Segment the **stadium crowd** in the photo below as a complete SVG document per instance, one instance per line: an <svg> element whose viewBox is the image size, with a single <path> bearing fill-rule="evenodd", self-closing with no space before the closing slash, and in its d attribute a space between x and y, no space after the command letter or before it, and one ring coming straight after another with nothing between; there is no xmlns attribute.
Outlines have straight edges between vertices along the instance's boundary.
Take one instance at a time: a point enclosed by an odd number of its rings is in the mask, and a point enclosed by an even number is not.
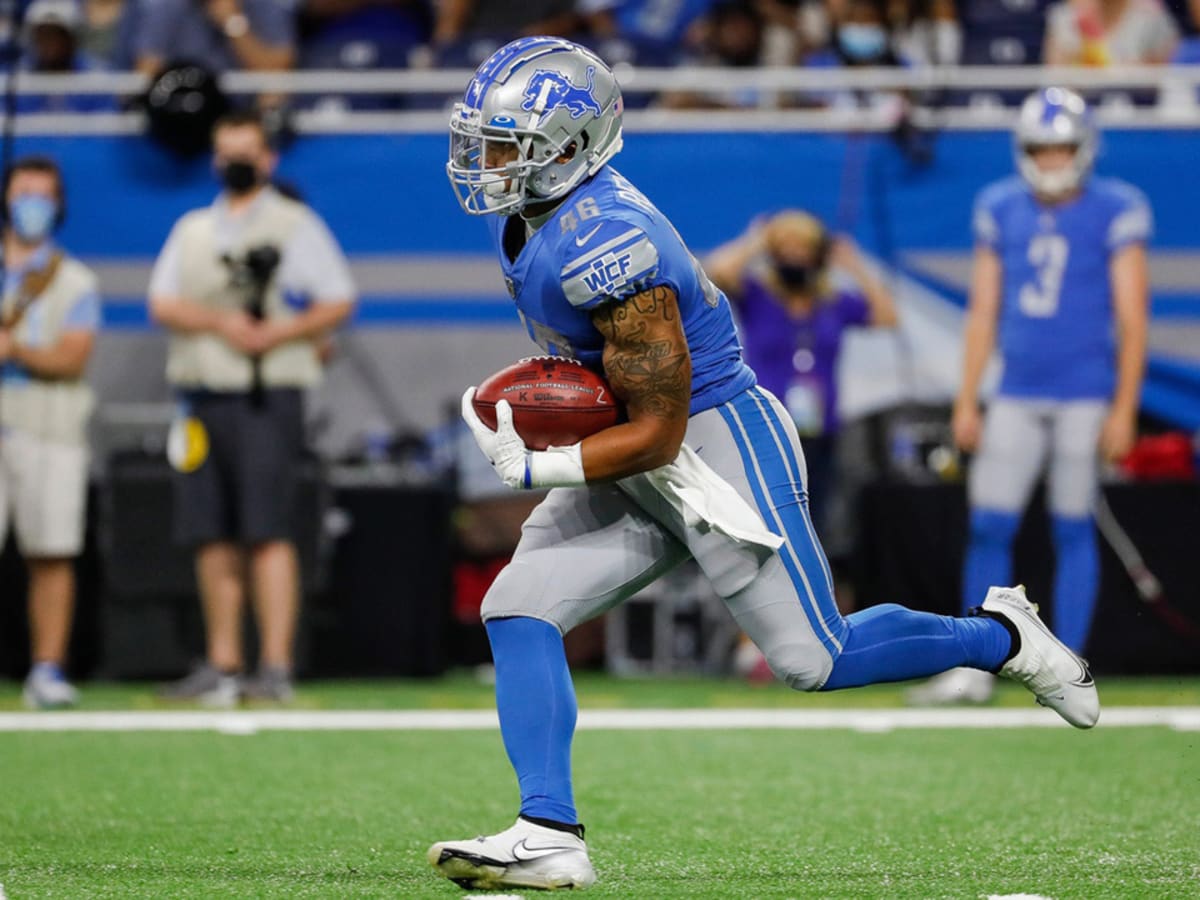
<svg viewBox="0 0 1200 900"><path fill-rule="evenodd" d="M476 0L34 0L25 8L20 36L22 69L34 72L140 71L152 75L183 59L216 72L344 69L349 71L448 68L473 68L514 35L548 34L568 37L594 49L610 65L666 66L783 67L1076 64L1089 66L1188 63L1200 60L1200 3L1195 0L671 0L538 0L534 2L484 2ZM677 108L730 108L777 104L820 107L875 100L844 92L784 96L745 90L718 94L671 92L655 97L628 97L630 105L654 104ZM309 101L329 106L378 109L442 105L444 99L372 95L328 96ZM107 96L22 96L22 111L94 111L114 108ZM1009 101L1007 96L967 95L972 102Z"/></svg>

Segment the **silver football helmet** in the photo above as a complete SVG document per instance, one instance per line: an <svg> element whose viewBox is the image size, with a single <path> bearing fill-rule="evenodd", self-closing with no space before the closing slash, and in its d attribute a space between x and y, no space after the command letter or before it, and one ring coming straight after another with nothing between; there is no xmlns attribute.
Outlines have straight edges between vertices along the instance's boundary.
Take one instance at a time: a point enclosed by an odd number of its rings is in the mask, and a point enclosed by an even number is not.
<svg viewBox="0 0 1200 900"><path fill-rule="evenodd" d="M1091 172L1098 146L1098 136L1086 103L1078 93L1061 87L1050 87L1030 95L1022 104L1014 134L1014 152L1018 171L1036 193L1051 197L1069 193L1081 186ZM1038 147L1065 145L1074 146L1074 156L1070 165L1054 171L1044 171L1038 166L1030 152Z"/></svg>
<svg viewBox="0 0 1200 900"><path fill-rule="evenodd" d="M451 139L447 175L466 213L514 213L530 203L562 197L608 162L621 149L623 100L613 72L588 49L560 38L530 37L516 40L499 49L478 68L461 102L455 105L450 118Z"/></svg>

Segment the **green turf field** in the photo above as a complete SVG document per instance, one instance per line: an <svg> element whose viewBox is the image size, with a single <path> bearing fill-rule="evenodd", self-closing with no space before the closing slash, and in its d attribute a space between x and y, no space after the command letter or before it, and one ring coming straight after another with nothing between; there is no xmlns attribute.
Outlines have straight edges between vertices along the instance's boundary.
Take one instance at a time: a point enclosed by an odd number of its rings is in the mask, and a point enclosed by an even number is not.
<svg viewBox="0 0 1200 900"><path fill-rule="evenodd" d="M600 881L588 896L631 898L981 897L1025 893L1057 898L1200 897L1200 732L1102 727L1088 733L1059 729L897 731L875 735L844 731L583 731L575 740L578 799ZM515 787L496 732L266 732L245 736L208 733L0 733L0 881L9 900L37 897L327 897L454 898L464 893L436 876L423 857L429 842L506 828L515 812ZM591 676L580 679L581 707L886 706L898 697L896 687L819 697L723 682L625 682ZM433 683L308 685L299 699L305 709L472 708L488 705L490 691L465 676ZM1100 683L1105 703L1197 704L1200 681L1163 680ZM91 687L85 696L91 709L154 708L150 687ZM0 684L0 708L17 708L17 685ZM998 705L1028 704L1028 694L1004 691Z"/></svg>
<svg viewBox="0 0 1200 900"><path fill-rule="evenodd" d="M586 670L573 675L581 708L849 708L884 708L900 706L906 685L880 685L833 693L799 694L778 683L755 684L736 679L682 677L616 678ZM490 709L493 705L493 687L467 671L457 671L438 679L401 679L386 681L352 681L300 682L294 708L305 709ZM1098 683L1104 705L1200 705L1200 677L1110 678L1099 676ZM82 710L179 709L187 707L158 700L154 683L95 684L82 684ZM1003 680L998 683L994 705L1007 708L1028 708L1033 702L1027 690ZM19 683L0 680L0 712L22 710Z"/></svg>

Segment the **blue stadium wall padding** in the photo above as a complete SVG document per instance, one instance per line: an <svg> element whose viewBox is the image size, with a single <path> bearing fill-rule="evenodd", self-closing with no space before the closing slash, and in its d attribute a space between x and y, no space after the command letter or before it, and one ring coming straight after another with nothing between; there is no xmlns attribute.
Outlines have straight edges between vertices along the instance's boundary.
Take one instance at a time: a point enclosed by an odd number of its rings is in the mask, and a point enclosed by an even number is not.
<svg viewBox="0 0 1200 900"><path fill-rule="evenodd" d="M790 206L808 207L838 230L852 233L866 249L958 307L965 301L965 285L906 265L905 253L941 254L965 259L971 248L969 225L973 197L982 186L1013 171L1011 139L1006 132L942 133L930 141L932 161L917 163L890 136L798 133L631 133L614 165L648 193L696 252L708 250L740 232L757 214ZM453 284L453 258L490 253L483 221L463 215L443 175L448 140L444 134L306 135L285 150L278 173L324 216L351 258L448 257L447 276ZM184 210L210 203L218 188L208 161L180 162L141 136L46 136L18 138L16 153L47 153L61 161L69 185L69 212L61 239L70 250L88 260L150 265L174 222ZM1182 130L1115 131L1104 135L1098 170L1133 182L1147 194L1155 211L1156 231L1152 249L1200 254L1194 192L1180 189L1181 173L1190 173L1200 157L1200 133ZM363 327L435 327L451 323L490 324L510 318L507 297L483 298L406 284L365 298L356 320ZM1146 408L1179 423L1200 423L1200 353L1193 362L1155 358L1148 375ZM1200 273L1196 283L1156 288L1154 316L1162 320L1200 323ZM140 297L106 297L105 326L123 330L149 327Z"/></svg>
<svg viewBox="0 0 1200 900"><path fill-rule="evenodd" d="M1012 172L1011 143L1006 133L943 133L934 142L934 161L926 167L910 162L890 138L785 133L631 134L614 164L643 188L672 219L691 246L706 250L728 238L764 209L801 205L853 232L870 249L962 249L971 246L968 225L972 198L983 184ZM444 135L317 135L299 139L284 154L279 173L325 216L350 254L486 252L484 225L461 214L443 174L447 145ZM128 257L154 255L180 211L209 202L217 187L206 160L180 163L139 136L19 138L16 152L48 152L62 161L71 191L71 214L62 238L83 256ZM1151 197L1157 221L1155 246L1197 249L1194 196L1179 190L1179 172L1190 172L1200 155L1200 133L1170 130L1106 134L1099 170L1133 181Z"/></svg>

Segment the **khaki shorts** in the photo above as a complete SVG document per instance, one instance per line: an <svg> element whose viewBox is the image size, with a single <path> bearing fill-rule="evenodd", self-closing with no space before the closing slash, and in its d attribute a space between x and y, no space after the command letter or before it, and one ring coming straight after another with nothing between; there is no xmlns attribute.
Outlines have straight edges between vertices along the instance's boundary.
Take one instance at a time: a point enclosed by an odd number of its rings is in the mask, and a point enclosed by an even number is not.
<svg viewBox="0 0 1200 900"><path fill-rule="evenodd" d="M75 557L83 548L88 465L88 449L83 446L55 443L10 430L0 436L0 547L6 539L10 520L13 524L19 550L23 556L38 558Z"/></svg>

